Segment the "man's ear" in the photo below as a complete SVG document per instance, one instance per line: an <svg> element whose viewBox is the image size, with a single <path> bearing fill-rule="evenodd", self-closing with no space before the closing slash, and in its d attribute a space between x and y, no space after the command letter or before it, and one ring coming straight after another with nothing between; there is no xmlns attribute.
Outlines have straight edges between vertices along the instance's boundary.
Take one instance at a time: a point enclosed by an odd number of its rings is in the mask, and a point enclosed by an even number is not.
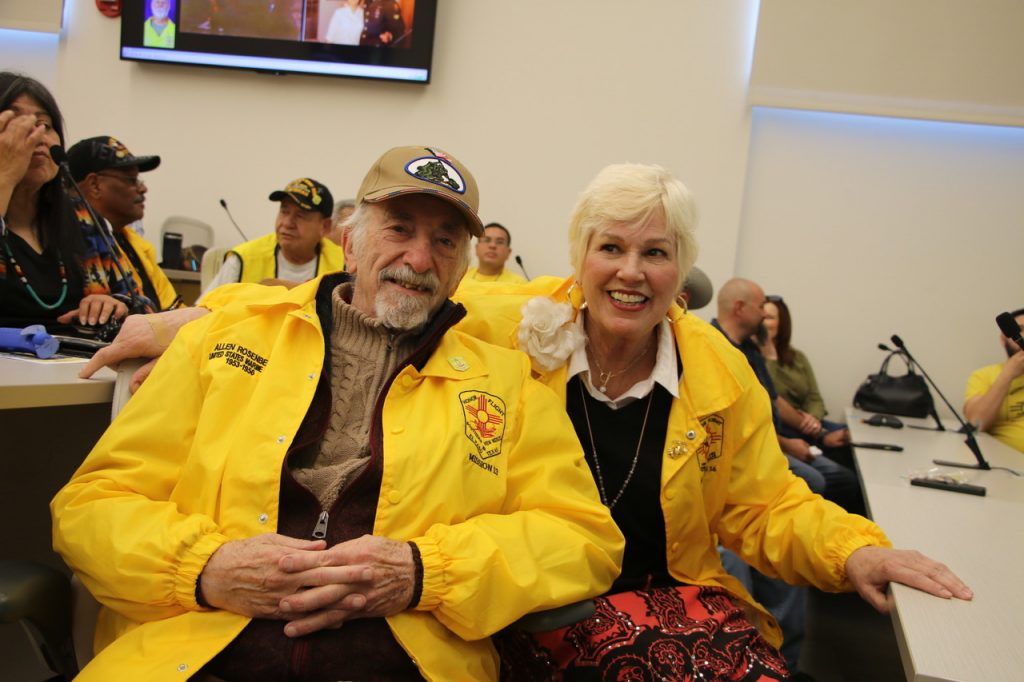
<svg viewBox="0 0 1024 682"><path fill-rule="evenodd" d="M98 174L94 172L88 174L78 185L92 198L98 198L101 192L99 185Z"/></svg>
<svg viewBox="0 0 1024 682"><path fill-rule="evenodd" d="M351 236L352 232L352 227L347 227L343 229L341 237L341 243L344 254L345 268L346 272L352 273L356 273L356 261L355 252Z"/></svg>

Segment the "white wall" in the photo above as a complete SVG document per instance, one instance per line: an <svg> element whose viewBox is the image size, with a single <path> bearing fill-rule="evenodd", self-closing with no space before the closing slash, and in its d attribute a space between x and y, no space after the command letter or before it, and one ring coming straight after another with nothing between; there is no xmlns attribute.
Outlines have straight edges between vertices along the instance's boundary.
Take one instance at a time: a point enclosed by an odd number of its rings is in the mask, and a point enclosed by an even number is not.
<svg viewBox="0 0 1024 682"><path fill-rule="evenodd" d="M735 271L762 284L767 292L783 295L794 317L793 343L809 354L831 413L839 417L868 371L876 371L884 355L875 346L897 334L959 410L967 375L976 367L1005 359L998 344L997 312L1024 306L1024 217L1020 193L1024 180L1024 129L758 109L754 113L747 188Z"/></svg>
<svg viewBox="0 0 1024 682"><path fill-rule="evenodd" d="M138 154L161 153L165 163L150 175L147 225L152 236L169 213L192 215L215 225L219 246L233 243L236 235L217 203L223 196L250 237L270 230L275 211L266 194L296 176L311 175L327 183L338 197L353 194L366 168L381 151L394 144L428 143L447 148L472 167L482 188L482 217L507 224L531 275L568 273L564 223L578 193L602 165L615 161L658 162L672 169L695 192L701 213L699 261L717 286L734 273L752 277L791 301L796 319L795 343L810 353L832 412L840 413L858 383L882 359L874 344L898 332L957 404L969 369L999 359L994 314L1024 304L1021 187L1024 182L1024 143L1021 130L762 110L752 121L745 97L758 1L650 0L629 5L571 0L544 3L489 0L441 0L438 17L433 83L426 86L307 77L275 77L243 72L122 62L117 59L119 22L101 17L91 0L71 0L60 46L24 48L0 35L0 67L20 67L52 85L66 113L71 139L114 133Z"/></svg>
<svg viewBox="0 0 1024 682"><path fill-rule="evenodd" d="M744 101L757 2L654 2L658 11L637 11L616 5L575 0L552 3L444 0L439 5L433 81L429 86L296 76L278 77L245 72L122 62L117 57L119 22L101 17L90 0L72 0L61 48L56 93L68 120L71 139L106 133L117 135L137 154L162 154L163 166L148 176L147 231L154 236L165 216L181 212L213 223L221 246L237 239L217 200L223 196L249 237L271 230L275 209L265 196L294 177L308 174L326 183L338 197L353 194L370 163L385 149L396 144L430 143L450 150L472 169L482 187L482 217L506 223L531 276L569 273L563 225L579 191L602 166L612 161L644 161L665 164L687 182L700 200L704 267L717 281L727 276L734 258L749 130L749 114Z"/></svg>

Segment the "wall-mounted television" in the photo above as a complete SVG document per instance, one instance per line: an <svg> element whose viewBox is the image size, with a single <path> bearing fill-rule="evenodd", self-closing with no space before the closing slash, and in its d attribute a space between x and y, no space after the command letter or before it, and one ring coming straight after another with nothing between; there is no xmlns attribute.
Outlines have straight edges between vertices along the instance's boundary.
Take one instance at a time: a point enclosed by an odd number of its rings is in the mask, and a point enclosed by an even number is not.
<svg viewBox="0 0 1024 682"><path fill-rule="evenodd" d="M430 79L437 0L142 0L122 4L120 57L125 60L233 68L280 74L296 73L428 83Z"/></svg>

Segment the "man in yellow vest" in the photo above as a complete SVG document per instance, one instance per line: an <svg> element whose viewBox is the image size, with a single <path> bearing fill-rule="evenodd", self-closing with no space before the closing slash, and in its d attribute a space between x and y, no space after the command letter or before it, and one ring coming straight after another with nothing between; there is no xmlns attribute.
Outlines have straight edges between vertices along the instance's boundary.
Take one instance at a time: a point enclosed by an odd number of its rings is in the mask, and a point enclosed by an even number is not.
<svg viewBox="0 0 1024 682"><path fill-rule="evenodd" d="M300 178L291 182L283 189L270 194L269 199L280 203L274 232L234 247L226 256L222 266L204 294L222 284L234 282L288 284L305 282L321 274L339 271L344 268L344 256L341 247L327 239L332 223L333 199L328 187L311 178Z"/></svg>

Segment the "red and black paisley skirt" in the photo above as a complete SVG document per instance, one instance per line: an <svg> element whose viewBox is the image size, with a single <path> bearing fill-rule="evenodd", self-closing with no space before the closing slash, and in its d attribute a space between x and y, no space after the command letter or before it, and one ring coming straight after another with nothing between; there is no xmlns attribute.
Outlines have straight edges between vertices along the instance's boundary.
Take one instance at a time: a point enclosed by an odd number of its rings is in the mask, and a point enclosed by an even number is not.
<svg viewBox="0 0 1024 682"><path fill-rule="evenodd" d="M720 680L752 682L785 680L789 676L781 653L761 637L742 609L722 589L691 586L676 586L615 594L595 599L596 611L591 617L557 630L531 634L509 628L494 639L502 658L502 679L511 682L549 680L583 680L626 682L640 681L709 682Z"/></svg>

